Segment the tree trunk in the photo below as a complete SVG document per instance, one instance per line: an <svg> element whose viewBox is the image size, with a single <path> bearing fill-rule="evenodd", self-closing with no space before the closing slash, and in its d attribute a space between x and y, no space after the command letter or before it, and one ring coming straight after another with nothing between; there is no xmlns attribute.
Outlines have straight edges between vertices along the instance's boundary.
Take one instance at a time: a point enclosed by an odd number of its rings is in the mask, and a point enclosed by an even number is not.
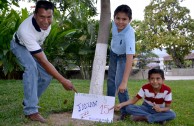
<svg viewBox="0 0 194 126"><path fill-rule="evenodd" d="M110 0L101 0L101 11L100 20L98 36L97 41L96 47L94 60L93 64L92 75L90 85L90 89L89 93L91 94L95 94L102 95L103 93L104 76L105 70L106 61L107 49L107 45L109 36L110 28L110 18L111 14L110 9Z"/></svg>

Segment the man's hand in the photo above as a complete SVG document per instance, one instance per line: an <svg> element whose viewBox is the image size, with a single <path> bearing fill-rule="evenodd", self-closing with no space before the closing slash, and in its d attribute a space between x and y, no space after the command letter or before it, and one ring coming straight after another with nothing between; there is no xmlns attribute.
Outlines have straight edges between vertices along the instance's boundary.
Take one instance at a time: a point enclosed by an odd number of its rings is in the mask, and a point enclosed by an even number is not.
<svg viewBox="0 0 194 126"><path fill-rule="evenodd" d="M70 90L75 89L71 81L66 79L65 81L61 82L63 86L66 90Z"/></svg>

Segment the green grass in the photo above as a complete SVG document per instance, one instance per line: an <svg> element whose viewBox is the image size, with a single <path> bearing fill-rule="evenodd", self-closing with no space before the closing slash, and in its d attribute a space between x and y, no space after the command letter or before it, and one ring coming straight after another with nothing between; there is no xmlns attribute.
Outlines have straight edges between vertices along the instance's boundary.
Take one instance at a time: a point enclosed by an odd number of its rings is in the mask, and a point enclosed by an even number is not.
<svg viewBox="0 0 194 126"><path fill-rule="evenodd" d="M17 126L24 125L30 122L24 117L22 107L23 91L22 80L0 80L0 126ZM171 106L174 111L175 111L177 115L176 119L171 121L167 122L167 126L194 126L194 80L181 80L177 81L165 81L165 83L171 87L173 94L173 102ZM52 113L58 113L68 111L72 111L73 108L74 92L69 91L65 91L61 85L54 79L41 98L39 104L41 107L39 110L44 117L48 117ZM102 123L96 123L97 126L135 126L158 126L158 124L149 124L141 122L136 123L129 120L124 121L120 121L109 124ZM148 81L146 80L131 80L128 84L129 91L131 97L135 95L139 90L142 85ZM86 80L72 80L78 92L83 93L89 93L89 85L90 81ZM106 82L105 80L104 91L104 95L106 90ZM68 100L66 104L63 103L65 99ZM115 101L118 102L118 99ZM138 103L139 104L142 102Z"/></svg>

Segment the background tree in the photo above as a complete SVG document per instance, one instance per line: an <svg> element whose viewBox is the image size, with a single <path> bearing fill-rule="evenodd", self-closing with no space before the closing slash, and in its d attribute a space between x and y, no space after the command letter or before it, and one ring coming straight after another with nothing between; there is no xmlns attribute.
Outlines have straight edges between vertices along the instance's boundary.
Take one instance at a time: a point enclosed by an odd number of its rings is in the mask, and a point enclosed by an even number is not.
<svg viewBox="0 0 194 126"><path fill-rule="evenodd" d="M64 72L66 70L63 68L70 69L76 67L74 66L79 66L81 74L83 79L90 79L91 75L91 68L93 60L95 47L96 43L96 38L98 27L98 21L96 21L92 19L91 18L97 14L96 9L93 5L94 4L94 0L78 0L80 1L74 0L75 1L69 0L65 0L67 1L59 1L60 5L60 18L57 18L58 22L58 23L63 30L73 29L77 29L75 33L64 36L63 40L60 44L55 41L57 47L60 47L59 51L60 55L57 56L54 64L56 64L60 70ZM50 41L49 39L48 37L48 41ZM58 65L61 64L60 66Z"/></svg>
<svg viewBox="0 0 194 126"><path fill-rule="evenodd" d="M181 7L179 4L180 0L152 0L150 4L145 8L145 16L144 14L145 21L145 25L146 25L143 30L145 31L145 38L146 48L148 47L146 46L153 48L160 48L158 49L166 48L167 52L167 53L171 55L175 63L178 68L182 68L185 67L184 61L184 57L194 48L194 20L190 18L189 11L186 7Z"/></svg>
<svg viewBox="0 0 194 126"><path fill-rule="evenodd" d="M66 75L67 70L71 70L77 66L80 68L80 72L83 79L90 79L91 75L91 68L94 55L94 53L97 31L96 27L99 23L91 18L97 14L97 10L94 6L95 2L95 0L51 0L56 6L58 9L57 11L60 13L54 14L56 25L59 27L54 28L47 38L45 43L47 47L46 51L48 55L48 58L62 74L68 77L68 75ZM51 36L62 36L61 37L60 41L59 39L55 40L56 39L55 38ZM63 36L57 34L59 34L66 31L66 35L63 34ZM73 31L71 30L76 30L72 35L68 33ZM49 44L46 43L52 43L52 46ZM60 28L60 33L55 31L59 31ZM51 52L50 49L54 51ZM53 42L50 41L53 40Z"/></svg>
<svg viewBox="0 0 194 126"><path fill-rule="evenodd" d="M79 66L81 75L83 79L89 79L91 78L91 74L92 66L95 50L97 38L98 22L98 21L88 19L87 21L75 20L74 21L74 22L77 26L75 27L79 28L73 35L69 36L65 36L65 42L61 45L67 47L64 52L66 56L62 58L64 59L62 60L70 61L68 67L69 70L75 66ZM67 48L68 43L69 45ZM80 27L77 27L78 25Z"/></svg>
<svg viewBox="0 0 194 126"><path fill-rule="evenodd" d="M144 72L146 68L146 65L151 62L153 62L153 57L157 58L159 57L155 54L151 52L154 49L149 45L147 44L149 41L145 35L146 31L141 29L146 29L147 26L144 21L137 20L133 20L131 23L131 25L134 29L135 30L136 44L136 52L135 56L138 60L137 66L135 66L139 68L138 72L139 71L141 71L143 79L144 77L144 73L146 72ZM135 72L137 72L136 70Z"/></svg>
<svg viewBox="0 0 194 126"><path fill-rule="evenodd" d="M52 26L52 28L50 32L48 37L46 39L43 46L44 48L45 54L46 52L47 57L49 60L61 74L66 75L66 71L65 68L70 64L67 59L68 55L65 52L66 49L70 46L70 42L69 41L65 41L65 37L70 36L72 37L75 33L77 30L70 27L67 28L65 24L66 23L60 22L63 21L59 19L61 19L61 16L60 11L56 10L54 12L54 16Z"/></svg>

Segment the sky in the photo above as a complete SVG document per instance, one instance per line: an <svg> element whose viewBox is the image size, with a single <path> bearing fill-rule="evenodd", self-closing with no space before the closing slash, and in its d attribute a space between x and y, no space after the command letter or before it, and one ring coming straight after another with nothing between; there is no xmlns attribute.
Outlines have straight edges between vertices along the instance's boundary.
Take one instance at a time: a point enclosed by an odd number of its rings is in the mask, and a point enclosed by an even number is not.
<svg viewBox="0 0 194 126"><path fill-rule="evenodd" d="M143 20L144 18L144 10L147 5L149 5L150 1L151 0L110 0L111 4L111 18L113 18L113 14L115 9L116 9L116 7L122 4L126 4L129 5L132 10L132 17L134 21L134 19L139 20ZM193 19L194 19L194 9L193 4L194 6L194 0L184 0L184 2L181 2L180 5L186 7L190 10L190 14ZM98 0L97 5L96 5L98 13L100 13L100 1L102 0ZM100 15L97 17L100 18Z"/></svg>
<svg viewBox="0 0 194 126"><path fill-rule="evenodd" d="M151 0L110 0L111 4L111 18L113 18L113 15L114 11L118 5L125 4L129 5L131 7L132 11L133 21L134 19L139 20L143 20L144 16L144 10L147 5L149 5L150 1ZM194 4L194 0L184 0L184 1L180 3L180 5L186 7L190 10L190 14L193 19L194 19L194 7L192 7ZM20 1L19 4L21 8L25 8L25 6L28 10L33 11L33 8L30 7L36 5L32 2L30 3ZM97 17L97 19L100 19L100 1L102 0L97 0L97 5L96 3L97 10L99 14ZM22 0L25 1L29 1L27 0ZM16 8L15 6L14 8Z"/></svg>

